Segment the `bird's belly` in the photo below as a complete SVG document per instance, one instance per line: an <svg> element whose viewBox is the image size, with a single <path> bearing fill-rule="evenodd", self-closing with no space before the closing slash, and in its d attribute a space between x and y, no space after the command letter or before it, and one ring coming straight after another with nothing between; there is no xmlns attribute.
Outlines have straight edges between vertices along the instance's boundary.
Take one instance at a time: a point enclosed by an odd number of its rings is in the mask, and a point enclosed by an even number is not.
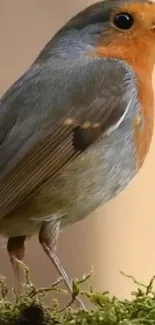
<svg viewBox="0 0 155 325"><path fill-rule="evenodd" d="M51 183L49 187L40 192L35 200L37 206L39 211L39 206L43 207L42 215L49 216L50 214L63 216L62 219L62 225L69 224L78 221L101 205L112 199L128 185L135 175L137 171L136 154L136 147L131 129L126 132L121 128L117 130L110 136L103 137L88 150L77 158L74 162L62 171L60 175Z"/></svg>
<svg viewBox="0 0 155 325"><path fill-rule="evenodd" d="M43 221L51 221L55 218L61 218L62 227L68 224L74 223L85 217L91 212L101 205L112 199L128 185L135 175L138 170L137 163L137 149L134 135L127 120L123 125L109 136L103 137L77 158L60 173L54 181L39 192L22 206L14 211L10 216L0 219L0 232L8 236L30 235L38 231Z"/></svg>
<svg viewBox="0 0 155 325"><path fill-rule="evenodd" d="M27 235L25 236L31 237L33 234L38 233L38 232L40 228L40 224L37 219L32 220L29 218L23 218L23 215L21 214L15 213L14 215L14 213L10 215L10 217L0 219L0 234L6 237L15 237L22 236Z"/></svg>

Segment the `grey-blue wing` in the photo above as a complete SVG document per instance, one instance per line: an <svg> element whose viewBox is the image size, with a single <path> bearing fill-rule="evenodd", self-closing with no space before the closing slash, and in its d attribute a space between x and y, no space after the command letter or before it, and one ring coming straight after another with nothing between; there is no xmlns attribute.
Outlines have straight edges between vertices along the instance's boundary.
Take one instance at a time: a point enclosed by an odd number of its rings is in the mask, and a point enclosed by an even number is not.
<svg viewBox="0 0 155 325"><path fill-rule="evenodd" d="M92 59L87 62L78 61L73 66L69 61L62 66L55 61L44 64L34 64L27 73L20 78L8 91L3 97L0 104L0 217L3 217L14 209L46 183L57 175L60 171L63 168L91 145L102 134L115 127L124 116L129 105L133 90L130 86L129 78L130 74L128 68L121 62L114 60Z"/></svg>

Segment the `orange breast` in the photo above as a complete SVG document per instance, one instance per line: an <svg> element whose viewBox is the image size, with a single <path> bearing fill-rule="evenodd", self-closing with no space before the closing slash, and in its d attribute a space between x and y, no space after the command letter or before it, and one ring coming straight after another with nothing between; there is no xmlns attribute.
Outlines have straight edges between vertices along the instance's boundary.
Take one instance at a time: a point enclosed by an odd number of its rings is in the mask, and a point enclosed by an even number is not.
<svg viewBox="0 0 155 325"><path fill-rule="evenodd" d="M141 75L142 81L140 78L139 81L139 98L141 106L142 123L137 123L137 121L133 121L133 125L135 132L135 139L137 147L138 167L139 168L141 167L149 150L149 149L151 142L153 133L154 119L154 99L152 87L152 79L148 77L147 72L147 71L143 70L145 71L141 71Z"/></svg>
<svg viewBox="0 0 155 325"><path fill-rule="evenodd" d="M151 44L145 43L144 36L141 42L141 38L133 39L125 39L117 38L117 42L112 42L105 46L100 45L97 49L97 55L105 57L116 58L123 60L129 64L137 74L138 85L138 93L141 111L140 112L145 123L139 124L139 115L133 122L133 127L135 131L135 139L137 147L138 167L139 168L141 167L148 152L150 145L152 137L153 132L154 116L154 99L152 83L153 63L152 55Z"/></svg>

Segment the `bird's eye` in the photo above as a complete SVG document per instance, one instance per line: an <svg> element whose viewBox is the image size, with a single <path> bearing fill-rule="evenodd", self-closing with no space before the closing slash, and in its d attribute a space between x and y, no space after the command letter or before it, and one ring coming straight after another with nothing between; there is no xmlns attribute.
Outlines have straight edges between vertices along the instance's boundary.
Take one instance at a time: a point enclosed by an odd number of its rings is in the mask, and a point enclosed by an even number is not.
<svg viewBox="0 0 155 325"><path fill-rule="evenodd" d="M134 22L133 16L132 15L128 13L122 12L123 13L116 14L113 20L114 25L118 28L122 30L129 30L132 26Z"/></svg>

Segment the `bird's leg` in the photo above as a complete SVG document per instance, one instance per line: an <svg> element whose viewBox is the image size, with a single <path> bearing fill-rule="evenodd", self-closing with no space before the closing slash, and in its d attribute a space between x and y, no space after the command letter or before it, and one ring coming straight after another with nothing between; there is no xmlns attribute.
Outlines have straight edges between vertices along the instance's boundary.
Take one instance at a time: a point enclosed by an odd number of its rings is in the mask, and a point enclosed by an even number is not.
<svg viewBox="0 0 155 325"><path fill-rule="evenodd" d="M62 265L56 253L57 240L59 235L60 225L60 221L53 221L51 222L44 223L40 230L39 236L39 240L43 248L43 249L49 258L52 262L54 266L59 274L63 279L67 287L72 294L72 283ZM85 307L83 303L79 297L77 297L76 300L79 308L79 306L82 307L84 310L85 308Z"/></svg>
<svg viewBox="0 0 155 325"><path fill-rule="evenodd" d="M17 286L17 290L19 294L20 293L22 289L21 281L20 276L20 270L19 261L23 260L25 252L25 248L24 244L26 237L27 236L21 236L17 237L13 237L9 238L7 245L7 250L9 254L11 263L13 268L14 273Z"/></svg>

